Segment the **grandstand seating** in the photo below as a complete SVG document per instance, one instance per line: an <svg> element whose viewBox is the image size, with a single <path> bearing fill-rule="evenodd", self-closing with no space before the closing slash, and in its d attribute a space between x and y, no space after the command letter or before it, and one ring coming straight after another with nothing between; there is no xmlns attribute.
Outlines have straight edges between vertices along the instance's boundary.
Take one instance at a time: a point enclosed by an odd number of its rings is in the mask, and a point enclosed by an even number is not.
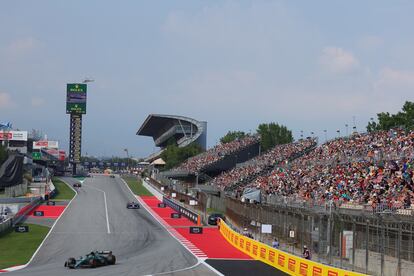
<svg viewBox="0 0 414 276"><path fill-rule="evenodd" d="M245 184L266 173L271 170L274 166L283 161L291 159L316 146L316 141L313 139L306 139L290 144L278 145L266 153L252 159L241 166L233 168L232 170L223 172L208 184L216 186L223 190L232 190L237 187L241 187Z"/></svg>
<svg viewBox="0 0 414 276"><path fill-rule="evenodd" d="M414 197L414 178L413 174L414 160L414 131L406 133L402 130L392 130L366 134L355 134L348 138L336 139L321 145L309 153L282 166L278 166L267 176L259 177L247 186L260 188L266 194L289 197L294 197L307 200L322 201L328 200L340 203L370 204L374 208L409 208Z"/></svg>
<svg viewBox="0 0 414 276"><path fill-rule="evenodd" d="M238 139L229 143L219 144L212 148L198 155L188 159L183 163L177 167L172 170L175 171L184 171L190 173L194 173L204 171L209 167L213 167L215 163L219 162L229 155L235 154L240 151L254 144L257 144L260 140L258 136L248 136L242 139Z"/></svg>

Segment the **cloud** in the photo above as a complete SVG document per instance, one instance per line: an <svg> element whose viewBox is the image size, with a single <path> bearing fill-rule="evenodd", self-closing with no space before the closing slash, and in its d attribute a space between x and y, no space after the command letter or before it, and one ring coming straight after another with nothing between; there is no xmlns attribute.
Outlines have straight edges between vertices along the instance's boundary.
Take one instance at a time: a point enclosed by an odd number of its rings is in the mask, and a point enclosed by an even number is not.
<svg viewBox="0 0 414 276"><path fill-rule="evenodd" d="M0 92L0 108L9 108L14 106L14 103L13 103L9 94L4 92Z"/></svg>
<svg viewBox="0 0 414 276"><path fill-rule="evenodd" d="M8 49L10 53L19 54L26 53L30 51L35 48L38 44L37 40L31 37L26 37L28 38L24 38L16 40L11 42L8 48Z"/></svg>
<svg viewBox="0 0 414 276"><path fill-rule="evenodd" d="M359 60L350 52L347 51L342 48L336 47L325 47L323 50L319 60L320 64L328 71L332 73L348 73L353 71L359 68L360 64Z"/></svg>
<svg viewBox="0 0 414 276"><path fill-rule="evenodd" d="M414 71L404 71L393 69L388 67L384 67L386 68L381 69L377 83L378 86L385 85L407 86L414 86Z"/></svg>
<svg viewBox="0 0 414 276"><path fill-rule="evenodd" d="M372 35L368 35L363 37L357 43L360 48L367 50L372 50L377 48L383 45L384 42L382 38L378 36Z"/></svg>
<svg viewBox="0 0 414 276"><path fill-rule="evenodd" d="M35 97L31 99L31 105L34 107L39 107L44 105L45 101L43 98L39 98Z"/></svg>

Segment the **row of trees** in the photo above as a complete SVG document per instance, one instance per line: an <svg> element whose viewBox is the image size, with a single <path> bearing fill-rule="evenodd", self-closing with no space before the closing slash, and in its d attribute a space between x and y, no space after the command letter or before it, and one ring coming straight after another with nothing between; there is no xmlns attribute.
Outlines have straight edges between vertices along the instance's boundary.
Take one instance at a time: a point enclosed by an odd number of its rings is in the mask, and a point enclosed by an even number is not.
<svg viewBox="0 0 414 276"><path fill-rule="evenodd" d="M292 132L285 126L273 122L268 124L264 123L258 126L257 132L261 137L261 143L262 151L266 151L278 144L292 143L293 139ZM167 170L175 167L189 158L199 154L203 151L199 145L194 143L182 148L178 147L174 138L172 138L166 143L168 144L161 157L166 163L165 169ZM237 139L241 139L249 135L251 135L241 131L230 131L220 139L221 144L228 143Z"/></svg>
<svg viewBox="0 0 414 276"><path fill-rule="evenodd" d="M414 129L414 102L406 101L402 108L402 111L395 114L391 114L388 112L382 112L377 114L377 122L373 121L369 122L367 126L367 131L370 132L384 130L389 130L393 128L403 128L409 130Z"/></svg>
<svg viewBox="0 0 414 276"><path fill-rule="evenodd" d="M193 143L185 147L180 148L174 143L170 143L172 144L169 144L161 155L161 158L166 162L165 169L170 169L178 165L183 162L189 158L194 156L197 155L203 151L201 147L197 144Z"/></svg>
<svg viewBox="0 0 414 276"><path fill-rule="evenodd" d="M277 123L272 122L270 123L263 123L259 125L257 129L257 133L261 136L261 146L263 151L266 151L270 149L279 144L284 144L293 142L293 138L292 131L288 130L286 126L280 125ZM220 143L228 143L237 139L244 138L247 134L242 131L230 131L220 139Z"/></svg>

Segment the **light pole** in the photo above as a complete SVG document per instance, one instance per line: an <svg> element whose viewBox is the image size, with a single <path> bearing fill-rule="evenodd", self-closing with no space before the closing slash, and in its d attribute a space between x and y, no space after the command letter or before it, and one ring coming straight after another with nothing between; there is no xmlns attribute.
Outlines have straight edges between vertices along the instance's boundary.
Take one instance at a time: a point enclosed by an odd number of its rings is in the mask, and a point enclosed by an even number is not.
<svg viewBox="0 0 414 276"><path fill-rule="evenodd" d="M300 130L301 135L300 136L302 140L303 138L303 130Z"/></svg>
<svg viewBox="0 0 414 276"><path fill-rule="evenodd" d="M354 115L353 118L353 132L356 132L356 125L355 121L356 117Z"/></svg>
<svg viewBox="0 0 414 276"><path fill-rule="evenodd" d="M340 130L338 128L337 132L338 134L338 139L340 136Z"/></svg>
<svg viewBox="0 0 414 276"><path fill-rule="evenodd" d="M348 136L348 124L345 124L346 130L346 136Z"/></svg>
<svg viewBox="0 0 414 276"><path fill-rule="evenodd" d="M325 142L327 142L327 130L325 130L327 129L323 130L325 135Z"/></svg>

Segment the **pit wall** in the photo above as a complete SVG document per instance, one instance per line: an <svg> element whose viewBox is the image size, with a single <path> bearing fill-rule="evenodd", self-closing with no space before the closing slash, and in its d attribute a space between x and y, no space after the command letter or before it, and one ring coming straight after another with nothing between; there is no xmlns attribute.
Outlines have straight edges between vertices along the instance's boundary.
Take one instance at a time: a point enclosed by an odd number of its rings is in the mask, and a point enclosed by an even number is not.
<svg viewBox="0 0 414 276"><path fill-rule="evenodd" d="M232 230L229 226L222 221L220 221L219 229L224 238L236 248L253 258L253 259L261 261L273 267L290 275L309 276L362 276L363 274L332 267L298 257L294 255L273 248L267 245L244 236Z"/></svg>

